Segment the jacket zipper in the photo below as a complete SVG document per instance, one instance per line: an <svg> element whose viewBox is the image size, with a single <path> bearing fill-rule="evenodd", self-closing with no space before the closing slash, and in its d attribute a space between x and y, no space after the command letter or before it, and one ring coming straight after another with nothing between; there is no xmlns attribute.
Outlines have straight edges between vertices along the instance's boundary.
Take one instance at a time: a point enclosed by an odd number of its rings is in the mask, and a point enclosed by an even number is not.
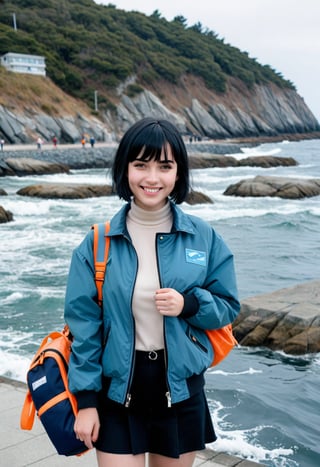
<svg viewBox="0 0 320 467"><path fill-rule="evenodd" d="M197 337L192 334L190 334L190 338L192 342L200 348L203 352L208 353L208 349L197 339Z"/></svg>
<svg viewBox="0 0 320 467"><path fill-rule="evenodd" d="M166 317L164 315L163 320L163 325L164 347L164 351L165 373L165 378L167 389L165 395L167 399L167 408L171 408L172 404L171 397L170 387L168 379L168 358L167 351L166 338L165 321ZM159 236L160 240L163 238L163 234L157 234L156 237L156 251L157 265L160 288L164 287L163 286L160 274L159 260L158 253L158 238Z"/></svg>
<svg viewBox="0 0 320 467"><path fill-rule="evenodd" d="M133 326L133 343L134 341L133 349L133 353L131 366L129 378L127 388L125 400L125 406L127 409L130 405L131 401L131 396L132 398L130 391L131 389L134 372L135 362L135 321L133 316L132 309L133 292L132 291L131 298L131 305L130 307L131 311L131 315ZM134 290L134 288L136 280L138 267L138 261L137 254L131 241L132 240L126 239L130 241L131 245L135 252L137 260L136 271L133 289L131 290Z"/></svg>
<svg viewBox="0 0 320 467"><path fill-rule="evenodd" d="M135 363L135 349L134 347L133 352L132 364L131 366L129 379L127 389L125 400L125 406L127 409L130 405L131 401L131 394L130 392L133 378Z"/></svg>

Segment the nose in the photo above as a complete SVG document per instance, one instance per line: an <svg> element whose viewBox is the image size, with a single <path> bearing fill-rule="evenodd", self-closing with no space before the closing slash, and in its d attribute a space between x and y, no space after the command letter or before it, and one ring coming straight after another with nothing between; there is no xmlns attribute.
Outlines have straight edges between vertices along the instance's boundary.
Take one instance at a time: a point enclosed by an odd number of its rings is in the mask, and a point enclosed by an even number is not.
<svg viewBox="0 0 320 467"><path fill-rule="evenodd" d="M153 166L148 167L147 176L146 180L151 184L156 184L158 180L158 172L157 167Z"/></svg>

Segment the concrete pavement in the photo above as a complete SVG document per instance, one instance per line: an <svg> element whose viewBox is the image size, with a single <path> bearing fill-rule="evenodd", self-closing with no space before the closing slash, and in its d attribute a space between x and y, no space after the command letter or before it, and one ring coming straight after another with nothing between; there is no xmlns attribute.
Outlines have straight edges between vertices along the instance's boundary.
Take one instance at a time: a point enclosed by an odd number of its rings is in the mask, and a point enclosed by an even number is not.
<svg viewBox="0 0 320 467"><path fill-rule="evenodd" d="M4 467L61 467L65 466L72 467L93 467L97 465L94 451L91 451L80 457L71 457L59 456L56 452L38 419L35 420L34 426L31 431L20 430L20 415L26 392L26 384L8 379L0 376L0 465ZM198 454L194 463L194 467L257 467L263 465L210 450L206 450Z"/></svg>

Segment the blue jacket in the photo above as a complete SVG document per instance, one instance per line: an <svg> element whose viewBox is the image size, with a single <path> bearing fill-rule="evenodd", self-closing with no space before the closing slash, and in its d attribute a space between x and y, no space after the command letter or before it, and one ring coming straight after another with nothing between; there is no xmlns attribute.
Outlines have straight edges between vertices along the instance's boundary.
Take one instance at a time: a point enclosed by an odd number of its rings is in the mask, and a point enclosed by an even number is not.
<svg viewBox="0 0 320 467"><path fill-rule="evenodd" d="M127 204L111 219L109 235L111 239L105 280L103 288L103 305L101 310L97 303L97 293L94 279L93 248L93 231L89 232L82 242L73 252L67 287L65 305L65 319L74 337L69 368L69 378L70 390L76 394L81 407L96 405L96 395L102 388L102 375L109 381L108 397L124 405L130 392L135 352L135 324L131 306L138 265L137 256L126 227L126 214L131 205ZM203 374L213 361L213 350L203 329L219 328L233 321L240 309L237 293L233 256L223 240L210 225L197 217L186 214L172 202L173 226L170 233L157 234L156 247L160 287L174 288L196 305L196 313L183 313L177 317L164 317L164 331L168 391L173 404L189 398L196 379L204 381Z"/></svg>

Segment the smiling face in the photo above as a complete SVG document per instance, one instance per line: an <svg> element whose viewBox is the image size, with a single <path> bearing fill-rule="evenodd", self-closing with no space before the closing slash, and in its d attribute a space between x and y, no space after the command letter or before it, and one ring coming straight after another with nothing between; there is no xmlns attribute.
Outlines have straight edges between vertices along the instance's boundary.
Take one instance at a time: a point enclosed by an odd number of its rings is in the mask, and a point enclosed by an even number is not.
<svg viewBox="0 0 320 467"><path fill-rule="evenodd" d="M141 208L149 211L153 211L161 209L167 201L168 197L174 189L177 178L177 165L172 153L170 146L167 146L166 151L162 150L161 156L159 161L154 159L144 160L138 158L128 164L128 181L130 189L134 197L135 203Z"/></svg>

